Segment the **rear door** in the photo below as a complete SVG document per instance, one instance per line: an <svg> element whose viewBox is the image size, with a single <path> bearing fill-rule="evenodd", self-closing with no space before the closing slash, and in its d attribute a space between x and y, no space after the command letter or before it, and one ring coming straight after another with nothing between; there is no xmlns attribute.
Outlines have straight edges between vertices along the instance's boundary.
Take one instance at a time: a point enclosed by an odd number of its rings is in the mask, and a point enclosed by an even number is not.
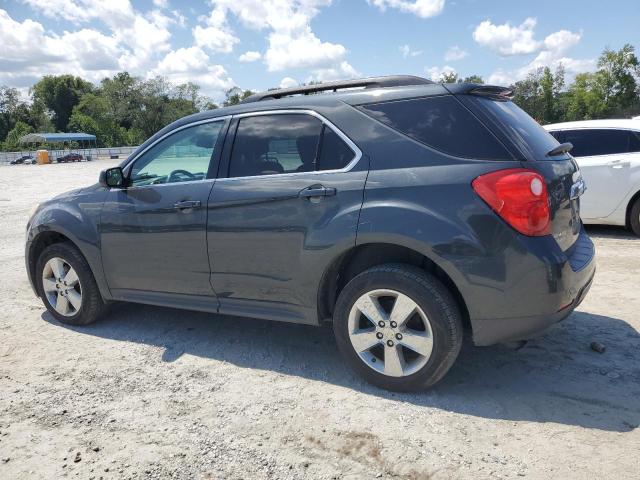
<svg viewBox="0 0 640 480"><path fill-rule="evenodd" d="M569 142L573 144L572 154L577 160L588 188L582 200L582 214L584 219L592 219L605 218L612 214L627 195L633 186L631 171L632 163L632 144L639 143L635 138L634 132L616 129L578 129L561 131L563 142Z"/></svg>
<svg viewBox="0 0 640 480"><path fill-rule="evenodd" d="M276 113L247 114L235 118L230 128L231 141L226 143L220 178L216 182L208 202L208 249L211 266L211 282L220 302L220 313L241 314L315 324L317 320L317 290L322 274L336 251L348 244L355 244L356 229L367 171L359 149L349 139L314 112L300 111L281 111Z"/></svg>

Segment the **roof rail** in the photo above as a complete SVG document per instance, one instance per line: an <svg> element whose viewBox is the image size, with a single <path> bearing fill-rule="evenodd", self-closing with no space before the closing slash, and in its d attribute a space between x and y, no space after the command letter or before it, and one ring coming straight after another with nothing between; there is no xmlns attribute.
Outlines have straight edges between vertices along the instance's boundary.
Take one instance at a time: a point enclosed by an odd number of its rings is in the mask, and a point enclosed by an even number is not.
<svg viewBox="0 0 640 480"><path fill-rule="evenodd" d="M432 81L422 77L407 75L399 75L395 76L389 76L373 77L349 80L336 81L283 89L276 89L255 94L248 97L240 103L247 103L277 99L298 94L307 95L320 92L331 91L335 92L341 89L355 88L359 87L370 88L397 87L403 86L433 84Z"/></svg>

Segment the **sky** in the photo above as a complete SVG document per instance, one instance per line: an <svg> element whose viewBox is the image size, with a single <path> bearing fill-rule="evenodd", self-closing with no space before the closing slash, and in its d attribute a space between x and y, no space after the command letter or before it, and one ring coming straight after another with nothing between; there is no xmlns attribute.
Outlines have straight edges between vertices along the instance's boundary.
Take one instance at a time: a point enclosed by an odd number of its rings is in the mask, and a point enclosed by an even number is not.
<svg viewBox="0 0 640 480"><path fill-rule="evenodd" d="M444 72L453 71L464 77L476 73L492 84L506 84L522 78L538 66L563 64L569 78L580 72L595 69L597 58L605 47L616 49L629 42L640 49L640 0L610 0L606 2L579 0L216 0L205 1L163 0L0 0L0 84L19 88L26 95L29 87L45 74L75 74L95 83L124 69L144 79L160 75L176 83L193 82L201 86L203 93L218 101L233 86L255 90L294 86L302 82L409 73L436 79Z"/></svg>

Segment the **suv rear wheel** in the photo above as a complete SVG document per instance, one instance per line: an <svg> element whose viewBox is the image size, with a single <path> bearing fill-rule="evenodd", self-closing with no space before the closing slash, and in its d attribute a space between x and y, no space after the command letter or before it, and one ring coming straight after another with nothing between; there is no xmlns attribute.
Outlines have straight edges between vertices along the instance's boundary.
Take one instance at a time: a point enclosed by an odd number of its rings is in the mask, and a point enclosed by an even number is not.
<svg viewBox="0 0 640 480"><path fill-rule="evenodd" d="M410 391L428 388L441 379L454 363L462 345L462 321L458 305L449 291L437 278L416 267L400 264L389 264L374 267L358 275L347 284L340 294L334 313L334 330L339 350L350 366L372 384L385 389L400 391Z"/></svg>
<svg viewBox="0 0 640 480"><path fill-rule="evenodd" d="M76 247L68 243L56 243L45 248L39 257L36 266L35 278L39 294L48 311L61 323L72 325L86 325L94 322L100 315L105 307L89 265Z"/></svg>

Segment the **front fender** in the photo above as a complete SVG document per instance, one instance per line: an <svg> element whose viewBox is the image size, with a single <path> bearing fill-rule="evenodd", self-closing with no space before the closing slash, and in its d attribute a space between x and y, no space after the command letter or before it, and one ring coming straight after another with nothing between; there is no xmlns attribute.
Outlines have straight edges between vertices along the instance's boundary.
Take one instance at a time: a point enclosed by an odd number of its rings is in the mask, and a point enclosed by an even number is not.
<svg viewBox="0 0 640 480"><path fill-rule="evenodd" d="M27 226L27 234L25 252L25 259L31 284L34 285L33 273L36 260L36 248L40 246L40 240L42 236L52 232L64 236L77 247L88 262L103 298L110 299L111 295L103 273L100 249L99 220L104 198L104 192L92 192L92 195L78 195L69 200L54 200L44 203L30 220Z"/></svg>

